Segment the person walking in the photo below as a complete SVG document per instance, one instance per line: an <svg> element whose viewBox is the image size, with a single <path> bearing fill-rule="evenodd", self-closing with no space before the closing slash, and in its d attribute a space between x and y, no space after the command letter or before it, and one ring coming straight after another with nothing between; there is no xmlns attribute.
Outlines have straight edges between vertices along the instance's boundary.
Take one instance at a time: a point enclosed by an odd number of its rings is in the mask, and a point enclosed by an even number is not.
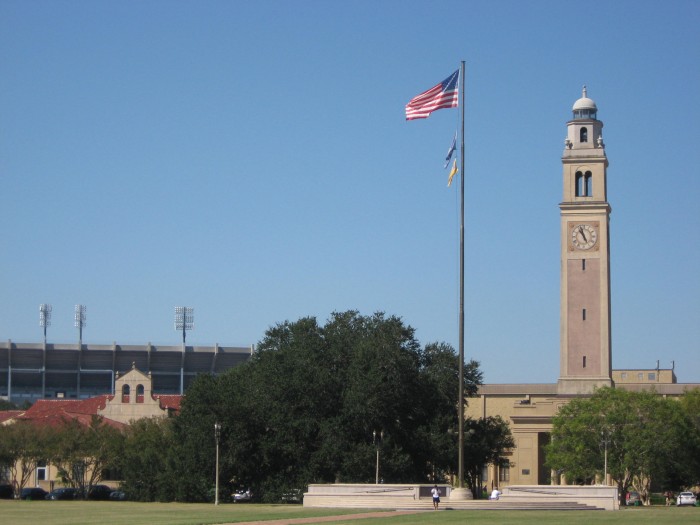
<svg viewBox="0 0 700 525"><path fill-rule="evenodd" d="M434 510L438 510L438 508L440 501L440 490L436 484L431 491L433 502Z"/></svg>

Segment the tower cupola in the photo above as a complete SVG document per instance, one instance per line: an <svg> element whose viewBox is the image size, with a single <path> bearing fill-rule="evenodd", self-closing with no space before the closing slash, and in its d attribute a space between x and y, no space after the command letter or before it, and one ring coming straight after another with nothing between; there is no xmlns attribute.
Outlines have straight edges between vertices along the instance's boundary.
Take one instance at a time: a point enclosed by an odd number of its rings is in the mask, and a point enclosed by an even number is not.
<svg viewBox="0 0 700 525"><path fill-rule="evenodd" d="M584 84L582 91L582 97L575 102L572 109L573 113L573 119L577 120L582 119L590 119L597 120L597 107L594 101L587 97L587 90Z"/></svg>
<svg viewBox="0 0 700 525"><path fill-rule="evenodd" d="M591 154L590 149L598 149L600 154L604 156L604 147L602 135L603 122L597 119L597 107L595 102L587 96L587 90L584 84L582 91L582 97L577 100L572 106L573 118L567 122L568 133L565 142L565 154L578 155L582 152L585 156Z"/></svg>

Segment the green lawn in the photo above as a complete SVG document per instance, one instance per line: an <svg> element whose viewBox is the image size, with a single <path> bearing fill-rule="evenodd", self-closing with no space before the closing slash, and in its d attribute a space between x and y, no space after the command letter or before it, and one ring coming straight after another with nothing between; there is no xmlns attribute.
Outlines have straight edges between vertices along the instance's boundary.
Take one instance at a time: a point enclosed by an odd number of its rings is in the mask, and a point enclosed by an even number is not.
<svg viewBox="0 0 700 525"><path fill-rule="evenodd" d="M5 525L81 525L86 524L119 525L195 525L233 523L247 521L334 515L346 515L365 511L361 510L305 509L300 506L273 505L231 504L216 506L209 504L199 504L112 502L14 501L0 500L0 521ZM636 507L615 512L594 511L426 511L414 515L356 520L343 520L331 523L335 525L466 525L529 525L551 525L642 524L668 524L679 525L700 523L700 508L653 507L649 508Z"/></svg>

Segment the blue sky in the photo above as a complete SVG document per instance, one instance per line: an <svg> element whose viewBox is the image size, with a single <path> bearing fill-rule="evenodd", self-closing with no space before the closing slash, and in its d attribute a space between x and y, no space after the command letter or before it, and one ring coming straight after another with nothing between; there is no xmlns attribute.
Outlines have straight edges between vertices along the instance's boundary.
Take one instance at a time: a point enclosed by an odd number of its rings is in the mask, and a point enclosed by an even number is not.
<svg viewBox="0 0 700 525"><path fill-rule="evenodd" d="M700 82L700 4L696 1L536 2L236 1L1 1L0 6L0 194L2 198L0 277L0 339L39 342L38 305L53 304L49 342L74 343L73 305L88 306L84 343L179 344L173 325L174 306L194 306L196 323L187 343L244 347L258 342L274 323L315 315L322 324L333 311L387 312L414 327L420 343L444 341L458 347L459 259L459 183L447 189L443 160L458 122L458 110L440 110L425 120L405 122L404 107L410 98L438 83L466 61L466 356L481 361L487 382L555 382L559 374L559 203L562 198L561 154L571 107L585 85L598 106L609 160L608 199L611 204L613 367L669 368L673 359L680 382L700 382L700 113L697 102Z"/></svg>

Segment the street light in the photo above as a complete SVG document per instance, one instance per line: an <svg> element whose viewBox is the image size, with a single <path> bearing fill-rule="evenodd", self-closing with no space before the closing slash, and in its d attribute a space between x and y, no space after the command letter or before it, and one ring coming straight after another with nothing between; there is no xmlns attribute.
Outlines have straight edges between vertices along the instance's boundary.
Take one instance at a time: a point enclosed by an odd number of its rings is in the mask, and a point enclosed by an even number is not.
<svg viewBox="0 0 700 525"><path fill-rule="evenodd" d="M379 434L379 439L377 439L378 434L375 429L373 432L373 442L375 446L376 450L376 461L375 480L375 484L379 484L379 449L381 442L383 439L383 430Z"/></svg>
<svg viewBox="0 0 700 525"><path fill-rule="evenodd" d="M40 314L39 324L43 328L44 338L44 345L47 341L47 327L51 325L51 320L52 306L49 304L40 304L39 310Z"/></svg>
<svg viewBox="0 0 700 525"><path fill-rule="evenodd" d="M608 484L607 479L607 472L608 468L607 467L608 463L607 461L608 451L608 447L610 440L610 433L608 429L604 430L601 430L601 439L604 446L604 477L603 484L606 485Z"/></svg>
<svg viewBox="0 0 700 525"><path fill-rule="evenodd" d="M193 307L175 307L175 330L182 330L182 336L183 346L185 346L186 336L186 331L194 329Z"/></svg>
<svg viewBox="0 0 700 525"><path fill-rule="evenodd" d="M78 304L79 305L75 305L75 327L79 329L79 349L82 349L82 332L83 328L86 324L86 306Z"/></svg>
<svg viewBox="0 0 700 525"><path fill-rule="evenodd" d="M221 424L215 422L214 428L216 447L216 461L215 498L215 505L219 505L219 447L221 428Z"/></svg>

